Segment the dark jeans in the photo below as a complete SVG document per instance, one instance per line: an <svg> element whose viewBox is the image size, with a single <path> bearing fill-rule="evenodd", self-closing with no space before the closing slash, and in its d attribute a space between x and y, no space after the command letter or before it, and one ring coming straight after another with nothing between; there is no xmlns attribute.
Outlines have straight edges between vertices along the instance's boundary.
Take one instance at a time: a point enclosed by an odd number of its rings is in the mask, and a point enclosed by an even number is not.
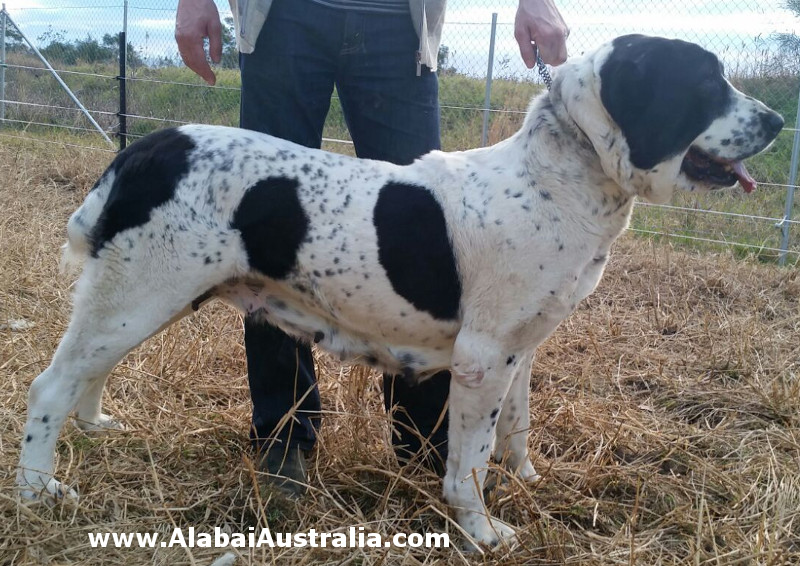
<svg viewBox="0 0 800 566"><path fill-rule="evenodd" d="M335 86L358 157L408 164L424 153L440 147L437 75L422 67L422 76L416 76L416 52L420 43L409 17L340 10L301 0L275 0L253 53L240 55L242 82L240 125L311 147L320 147L323 127ZM319 422L320 404L310 349L274 327L246 318L245 339L250 387L254 408L251 434L256 447L276 440L308 451L313 447ZM395 406L393 444L401 459L420 451L424 437L439 451L441 461L434 457L430 462L440 473L446 460L447 418L437 427L449 390L449 373L443 372L415 387L400 379L384 375L384 393L387 410ZM279 425L290 408L304 395L294 419L280 429Z"/></svg>

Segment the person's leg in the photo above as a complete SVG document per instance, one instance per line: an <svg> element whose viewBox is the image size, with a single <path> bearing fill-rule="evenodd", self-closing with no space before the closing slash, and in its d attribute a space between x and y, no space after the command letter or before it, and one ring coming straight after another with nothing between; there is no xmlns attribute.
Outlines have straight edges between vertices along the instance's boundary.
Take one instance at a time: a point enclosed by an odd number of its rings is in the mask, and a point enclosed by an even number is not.
<svg viewBox="0 0 800 566"><path fill-rule="evenodd" d="M422 66L421 76L416 76L416 53L419 43L410 16L350 12L346 21L343 47L340 53L336 83L346 122L359 157L407 164L424 154L440 147L438 80L436 74Z"/></svg>
<svg viewBox="0 0 800 566"><path fill-rule="evenodd" d="M241 86L240 127L262 132L309 147L317 148L321 146L322 131L332 95L337 62L336 53L341 39L342 13L308 2L295 2L291 0L275 0L259 36L253 54L240 54Z"/></svg>
<svg viewBox="0 0 800 566"><path fill-rule="evenodd" d="M303 451L309 451L313 448L319 423L320 400L316 384L313 359L310 347L296 341L274 326L259 321L253 317L246 317L244 325L245 331L245 343L250 391L253 402L253 421L250 434L255 448L260 450L286 444L299 447ZM297 403L297 408L291 418L285 419L286 415Z"/></svg>
<svg viewBox="0 0 800 566"><path fill-rule="evenodd" d="M411 462L419 457L421 462L440 476L444 476L448 452L448 418L446 407L450 385L450 371L443 371L418 384L409 383L404 377L384 374L384 402L386 410L392 415L392 442L396 455L401 462Z"/></svg>
<svg viewBox="0 0 800 566"><path fill-rule="evenodd" d="M436 74L423 67L421 76L416 76L416 54L419 40L408 16L349 13L345 28L344 47L341 52L336 84L349 130L359 157L408 164L421 155L440 147L438 80ZM399 460L407 461L417 454L428 454L424 462L442 476L447 456L447 416L445 411L450 379L449 372L444 371L417 385L410 384L401 377L384 375L384 399L387 411L393 412L393 444Z"/></svg>
<svg viewBox="0 0 800 566"><path fill-rule="evenodd" d="M241 127L266 133L310 147L320 147L323 127L332 94L336 61L334 45L339 44L341 24L327 8L291 0L276 0L258 39L254 53L240 55L242 83L240 119ZM300 451L310 451L316 440L315 431L319 424L320 401L310 347L294 340L278 329L248 316L245 320L245 340L250 390L253 403L253 423L251 437L257 450L266 452L259 468L302 482L306 476ZM286 419L286 414L297 404L297 409L292 418ZM309 15L309 10L325 12Z"/></svg>

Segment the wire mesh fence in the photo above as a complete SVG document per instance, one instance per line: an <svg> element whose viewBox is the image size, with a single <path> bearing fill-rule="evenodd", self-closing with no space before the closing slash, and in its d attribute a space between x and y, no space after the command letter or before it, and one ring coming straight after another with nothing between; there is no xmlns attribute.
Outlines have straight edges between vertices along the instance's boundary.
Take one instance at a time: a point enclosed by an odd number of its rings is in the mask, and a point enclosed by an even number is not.
<svg viewBox="0 0 800 566"><path fill-rule="evenodd" d="M98 130L110 138L118 134L123 117L130 140L165 126L195 122L231 125L238 124L239 76L232 17L226 1L216 0L223 24L223 59L216 67L217 84L210 88L182 64L174 39L175 2L166 0L66 0L6 7L9 16L0 39L5 50L0 81L0 138L31 136L39 143L67 143L109 152L115 149ZM792 174L793 151L800 140L796 129L800 82L800 40L791 31L800 21L800 15L785 7L784 0L743 0L665 1L605 0L601 2L562 0L557 2L572 31L567 44L571 55L579 54L624 33L641 33L680 38L699 43L719 55L733 84L784 114L787 126L768 152L750 161L749 170L759 182L759 191L743 199L738 188L705 195L678 194L668 206L638 205L631 229L655 238L672 238L695 247L729 246L741 253L771 260L780 257L782 247L791 263L800 260L800 213L786 201L797 180ZM519 126L530 98L543 88L538 74L523 65L512 33L517 2L510 0L450 0L439 59L441 117L444 149L463 149L480 146L485 114L489 144L511 135ZM345 122L335 94L324 131L325 149L352 153ZM497 13L491 77L487 77L492 12ZM124 79L126 108L120 112L120 86ZM120 52L125 52L125 78L120 78ZM487 78L492 82L488 105L484 101ZM795 232L786 244L786 233Z"/></svg>

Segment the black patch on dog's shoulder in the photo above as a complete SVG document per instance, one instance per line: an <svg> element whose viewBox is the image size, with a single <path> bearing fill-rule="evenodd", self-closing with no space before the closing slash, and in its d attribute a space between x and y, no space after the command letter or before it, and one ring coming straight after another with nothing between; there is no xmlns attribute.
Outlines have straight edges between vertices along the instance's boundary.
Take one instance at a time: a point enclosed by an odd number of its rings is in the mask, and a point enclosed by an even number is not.
<svg viewBox="0 0 800 566"><path fill-rule="evenodd" d="M395 291L419 310L428 312L435 318L443 320L458 319L461 294L461 284L442 208L430 191L423 187L390 181L381 189L375 206L373 220L377 235L379 259Z"/></svg>
<svg viewBox="0 0 800 566"><path fill-rule="evenodd" d="M731 90L723 76L721 64L716 56L697 45L683 41L637 35L627 35L614 39L612 51L600 70L601 98L605 107L624 135L630 149L630 160L635 167L648 170L685 150L714 120L727 112L732 101Z"/></svg>
<svg viewBox="0 0 800 566"><path fill-rule="evenodd" d="M250 266L261 273L274 279L283 279L288 275L296 263L298 251L308 231L309 219L299 199L298 192L299 180L282 177L271 177L260 181L248 189L234 214L231 227L239 231L242 235Z"/></svg>
<svg viewBox="0 0 800 566"><path fill-rule="evenodd" d="M106 202L90 235L92 257L96 257L100 249L117 234L125 230L142 225L150 219L151 211L173 198L177 184L189 169L188 155L195 147L195 141L175 128L158 131L139 140L117 155L109 167L116 174Z"/></svg>

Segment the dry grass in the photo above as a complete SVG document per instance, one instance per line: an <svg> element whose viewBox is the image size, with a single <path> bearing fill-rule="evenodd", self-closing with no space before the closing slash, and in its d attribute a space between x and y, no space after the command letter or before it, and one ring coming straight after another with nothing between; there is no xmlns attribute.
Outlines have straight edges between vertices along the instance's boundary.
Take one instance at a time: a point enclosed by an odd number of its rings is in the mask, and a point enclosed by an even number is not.
<svg viewBox="0 0 800 566"><path fill-rule="evenodd" d="M540 350L534 367L531 444L543 481L533 488L513 483L492 494L490 512L519 527L521 543L516 550L464 557L456 550L378 550L286 549L246 551L237 564L445 564L467 562L491 564L788 565L800 562L800 282L795 271L742 263L720 256L693 256L624 237L599 288ZM295 503L253 490L253 472L246 448L249 408L239 316L223 306L213 306L145 343L114 370L103 400L107 411L121 418L131 430L102 438L88 437L68 424L58 446L58 475L83 493L79 506L27 507L16 502L13 483L29 382L45 368L69 317L69 282L57 273L58 253L68 215L76 207L110 156L68 148L9 142L0 145L0 243L0 327L9 319L34 323L29 329L0 331L0 564L208 564L223 552L215 549L90 549L87 531L170 531L174 525L209 530L221 525L245 533L250 526L268 526L274 531L333 530L356 524L387 535L403 531L455 531L440 497L440 481L429 473L400 471L388 446L388 429L377 380L363 368L343 368L320 355L320 383L326 417L314 459L309 496Z"/></svg>

